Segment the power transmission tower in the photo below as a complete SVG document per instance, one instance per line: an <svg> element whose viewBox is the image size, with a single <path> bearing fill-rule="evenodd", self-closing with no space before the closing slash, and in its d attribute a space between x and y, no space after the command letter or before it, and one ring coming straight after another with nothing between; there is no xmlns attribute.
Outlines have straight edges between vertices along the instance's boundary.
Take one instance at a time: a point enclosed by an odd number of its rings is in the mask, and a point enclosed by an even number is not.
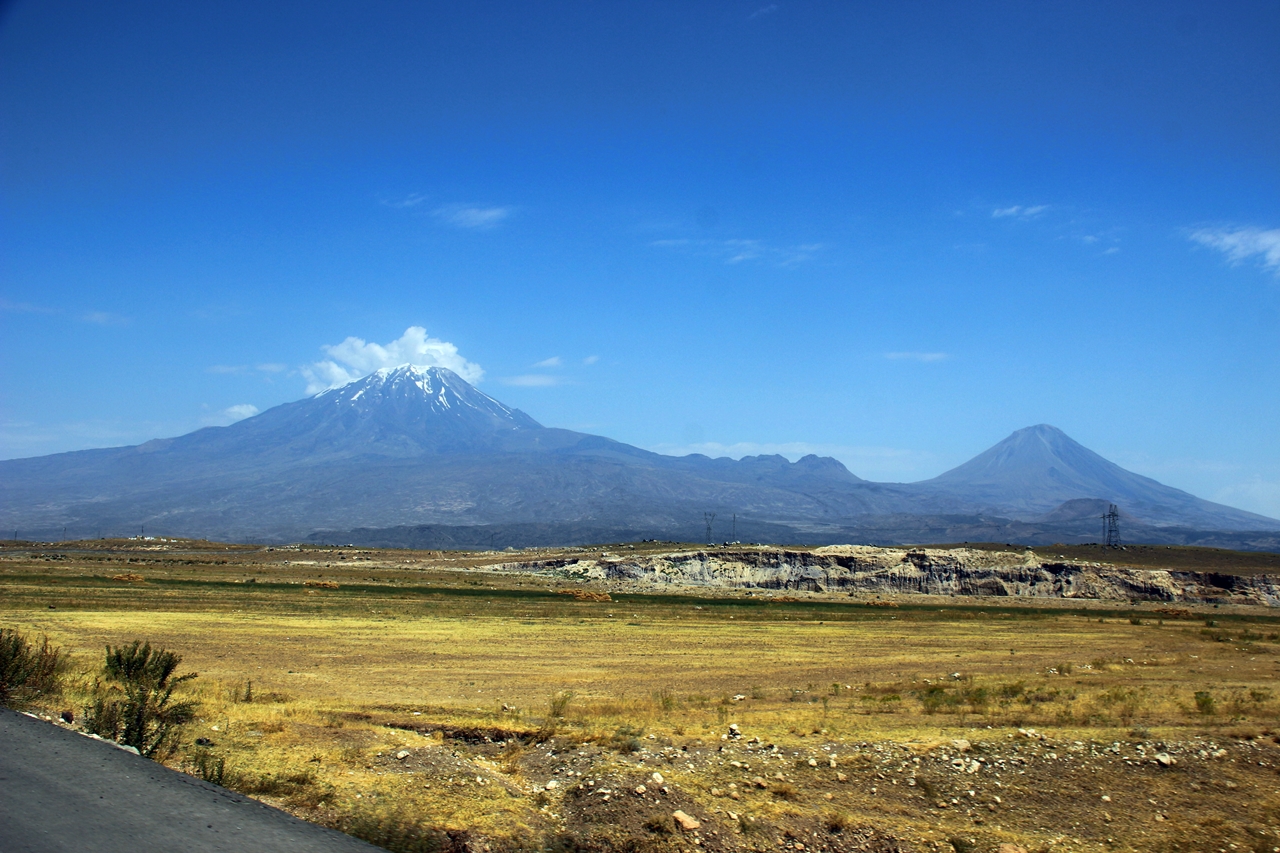
<svg viewBox="0 0 1280 853"><path fill-rule="evenodd" d="M704 518L706 525L706 538L707 544L712 544L712 525L715 519L716 515L715 513L704 513Z"/></svg>
<svg viewBox="0 0 1280 853"><path fill-rule="evenodd" d="M1119 529L1119 515L1117 506L1110 503L1108 512L1101 517L1104 522L1104 534L1103 541L1104 547L1111 548L1118 548L1122 547Z"/></svg>

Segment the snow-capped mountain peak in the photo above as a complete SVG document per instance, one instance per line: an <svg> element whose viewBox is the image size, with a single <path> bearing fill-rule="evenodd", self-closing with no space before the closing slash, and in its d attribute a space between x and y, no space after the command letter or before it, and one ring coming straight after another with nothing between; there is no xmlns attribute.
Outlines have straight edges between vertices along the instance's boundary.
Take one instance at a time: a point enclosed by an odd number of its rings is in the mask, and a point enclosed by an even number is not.
<svg viewBox="0 0 1280 853"><path fill-rule="evenodd" d="M337 408L364 411L390 406L411 418L434 415L448 416L491 428L537 428L541 425L519 410L509 407L481 392L452 371L442 367L419 367L409 363L394 367L380 369L369 375L317 394L311 399Z"/></svg>

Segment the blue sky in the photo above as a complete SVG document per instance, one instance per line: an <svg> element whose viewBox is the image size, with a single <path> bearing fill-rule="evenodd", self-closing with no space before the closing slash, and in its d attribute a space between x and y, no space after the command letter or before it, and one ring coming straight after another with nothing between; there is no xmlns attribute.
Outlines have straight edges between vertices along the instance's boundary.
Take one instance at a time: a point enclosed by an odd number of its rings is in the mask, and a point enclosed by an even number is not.
<svg viewBox="0 0 1280 853"><path fill-rule="evenodd" d="M17 3L0 18L0 459L127 443L232 421L407 352L467 368L483 390L551 425L587 430L664 452L832 454L869 479L923 480L963 461L1020 427L1047 421L1128 468L1207 497L1280 517L1280 6L1274 3L392 3Z"/></svg>

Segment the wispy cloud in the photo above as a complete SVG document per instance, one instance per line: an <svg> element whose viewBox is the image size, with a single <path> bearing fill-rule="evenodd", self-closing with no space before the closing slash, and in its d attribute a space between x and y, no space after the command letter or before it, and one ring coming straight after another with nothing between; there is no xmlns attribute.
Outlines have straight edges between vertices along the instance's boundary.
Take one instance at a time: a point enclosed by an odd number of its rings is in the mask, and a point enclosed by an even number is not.
<svg viewBox="0 0 1280 853"><path fill-rule="evenodd" d="M761 8L760 8L748 16L748 20L752 20L777 12L779 8L777 4L770 4Z"/></svg>
<svg viewBox="0 0 1280 853"><path fill-rule="evenodd" d="M884 354L884 359L895 360L902 360L926 363L939 362L951 358L950 353L939 352L899 351L901 352L889 352Z"/></svg>
<svg viewBox="0 0 1280 853"><path fill-rule="evenodd" d="M583 359L583 364L588 366L597 363L601 358L597 355L590 355Z"/></svg>
<svg viewBox="0 0 1280 853"><path fill-rule="evenodd" d="M650 246L663 249L686 250L704 256L717 257L727 264L733 265L754 261L772 263L778 266L790 266L810 260L823 248L822 244L812 243L778 247L753 239L704 239L670 238L651 241Z"/></svg>
<svg viewBox="0 0 1280 853"><path fill-rule="evenodd" d="M58 312L54 309L27 302L14 302L0 297L0 311L12 313L50 314Z"/></svg>
<svg viewBox="0 0 1280 853"><path fill-rule="evenodd" d="M532 366L536 368L545 368L558 367L563 364L563 359L559 356L554 356L538 362Z"/></svg>
<svg viewBox="0 0 1280 853"><path fill-rule="evenodd" d="M254 405L245 403L231 406L224 410L223 414L227 417L235 421L241 420L255 415L259 413L259 409Z"/></svg>
<svg viewBox="0 0 1280 853"><path fill-rule="evenodd" d="M1254 227L1220 227L1216 228L1204 228L1192 231L1188 235L1191 240L1199 244L1223 252L1231 263L1238 263L1254 258L1266 269L1280 276L1280 229L1265 229Z"/></svg>
<svg viewBox="0 0 1280 853"><path fill-rule="evenodd" d="M1014 205L1009 207L992 209L991 216L994 218L1003 218L1014 217L1023 219L1027 219L1035 217L1049 209L1049 205L1038 205L1030 206Z"/></svg>
<svg viewBox="0 0 1280 853"><path fill-rule="evenodd" d="M127 422L103 419L55 423L43 423L0 419L0 459L16 458L97 447L118 446L140 443L158 436L175 435L188 432L197 424L192 420L172 421L145 421Z"/></svg>
<svg viewBox="0 0 1280 853"><path fill-rule="evenodd" d="M489 230L495 228L512 215L513 208L506 206L448 205L436 208L432 213L441 220L456 227L473 230Z"/></svg>
<svg viewBox="0 0 1280 853"><path fill-rule="evenodd" d="M562 379L556 376L543 374L527 374L500 378L499 382L505 385L521 387L548 387L562 384Z"/></svg>
<svg viewBox="0 0 1280 853"><path fill-rule="evenodd" d="M253 366L245 365L213 365L205 369L207 373L218 375L240 375L255 371L266 373L279 373L288 369L288 365L277 363L265 363Z"/></svg>
<svg viewBox="0 0 1280 853"><path fill-rule="evenodd" d="M429 200L428 196L418 193L411 193L401 199L389 200L384 199L381 203L389 207L398 208L402 209L416 207Z"/></svg>
<svg viewBox="0 0 1280 853"><path fill-rule="evenodd" d="M1255 475L1252 479L1223 487L1214 494L1214 501L1238 507L1273 518L1280 518L1280 481L1267 480Z"/></svg>
<svg viewBox="0 0 1280 853"><path fill-rule="evenodd" d="M452 370L468 382L476 382L483 378L484 372L480 366L463 358L454 344L429 337L423 327L410 326L400 338L383 345L375 344L353 336L336 345L326 345L321 348L330 358L300 368L301 372L308 382L307 393L315 394L330 388L339 386L372 373L379 369L409 364L422 368L437 366Z"/></svg>
<svg viewBox="0 0 1280 853"><path fill-rule="evenodd" d="M128 318L114 313L101 311L90 311L79 316L81 320L92 324L105 326L124 325L129 322Z"/></svg>

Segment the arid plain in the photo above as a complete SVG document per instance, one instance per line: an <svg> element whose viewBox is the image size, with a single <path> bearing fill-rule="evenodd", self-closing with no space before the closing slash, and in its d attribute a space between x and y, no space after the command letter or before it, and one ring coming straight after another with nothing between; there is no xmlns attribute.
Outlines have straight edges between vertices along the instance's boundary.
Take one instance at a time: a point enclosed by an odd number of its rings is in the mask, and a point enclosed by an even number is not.
<svg viewBox="0 0 1280 853"><path fill-rule="evenodd" d="M727 850L1278 850L1280 840L1280 613L1262 606L912 595L612 584L553 567L567 560L599 556L602 549L499 553L372 551L349 548L229 546L193 541L113 540L51 545L12 542L0 554L0 621L35 638L44 635L73 654L73 677L63 695L37 710L78 717L107 645L143 639L179 652L201 710L171 763L291 811L396 849ZM1141 560L1246 575L1273 571L1271 556L1174 548ZM675 546L637 542L629 551L659 557ZM537 572L509 570L520 560L553 566Z"/></svg>

